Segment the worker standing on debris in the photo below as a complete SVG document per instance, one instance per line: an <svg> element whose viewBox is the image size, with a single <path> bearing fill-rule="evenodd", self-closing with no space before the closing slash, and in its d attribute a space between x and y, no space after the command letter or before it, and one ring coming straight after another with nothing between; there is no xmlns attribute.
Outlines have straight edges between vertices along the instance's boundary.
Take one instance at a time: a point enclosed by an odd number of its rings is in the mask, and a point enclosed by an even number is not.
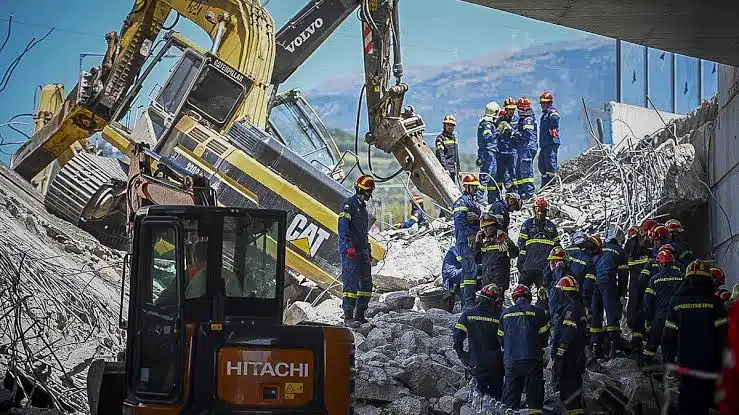
<svg viewBox="0 0 739 415"><path fill-rule="evenodd" d="M697 260L688 265L685 275L685 286L676 293L669 305L663 334L662 345L665 362L675 364L683 368L680 381L679 394L679 413L695 415L708 414L713 402L716 380L699 377L689 371L699 371L718 374L722 367L722 355L726 341L728 318L723 303L713 295L713 284L708 263Z"/></svg>
<svg viewBox="0 0 739 415"><path fill-rule="evenodd" d="M510 221L510 213L516 211L520 211L522 207L520 196L514 192L506 192L504 200L497 200L492 203L489 210L496 218L500 227L506 232L508 232Z"/></svg>
<svg viewBox="0 0 739 415"><path fill-rule="evenodd" d="M670 232L670 244L676 249L676 260L681 263L683 268L694 260L694 255L687 241L683 238L684 230L682 224L676 219L670 219L664 224Z"/></svg>
<svg viewBox="0 0 739 415"><path fill-rule="evenodd" d="M480 183L474 174L466 174L463 179L463 193L454 203L452 207L455 230L455 244L458 254L462 259L461 305L463 310L473 305L477 284L477 267L473 247L476 235L479 229L480 208L474 203L474 197Z"/></svg>
<svg viewBox="0 0 739 415"><path fill-rule="evenodd" d="M365 315L373 288L371 273L370 252L368 232L369 228L369 222L366 204L372 196L375 186L374 178L367 175L361 175L355 182L354 186L356 194L344 200L338 219L338 228L339 238L338 249L342 259L343 308L345 324L350 325L355 321L361 323L367 322Z"/></svg>
<svg viewBox="0 0 739 415"><path fill-rule="evenodd" d="M643 279L642 271L649 268L649 264L651 252L649 245L650 241L648 236L650 231L657 225L656 221L648 219L640 224L637 235L632 237L626 244L629 271L628 300L626 311L626 316L627 326L631 332L632 357L638 360L641 358L644 338L645 334L644 319L638 314L643 297L643 291L641 294L639 288L646 285L638 282Z"/></svg>
<svg viewBox="0 0 739 415"><path fill-rule="evenodd" d="M568 263L566 251L562 248L558 246L551 249L548 259L549 263L544 270L542 287L540 287L540 294L536 297L540 298L548 298L548 305L549 317L553 320L557 318L556 313L558 306L561 302L560 294L556 288L557 282L566 275L573 275Z"/></svg>
<svg viewBox="0 0 739 415"><path fill-rule="evenodd" d="M541 187L546 186L554 177L558 170L557 154L560 143L560 115L557 110L553 105L553 95L549 92L544 92L540 97L540 103L542 111L539 134L539 145L538 168L541 174Z"/></svg>
<svg viewBox="0 0 739 415"><path fill-rule="evenodd" d="M591 305L592 317L591 330L594 353L597 357L602 357L605 345L608 352L608 356L611 360L615 356L617 341L620 336L620 321L622 309L621 299L625 293L628 269L627 259L617 239L616 229L612 227L607 232L601 255L596 259L596 283ZM604 311L606 319L605 336L604 335L603 321ZM600 238L595 239L596 245L601 244Z"/></svg>
<svg viewBox="0 0 739 415"><path fill-rule="evenodd" d="M442 166L449 174L455 184L458 184L459 161L458 150L458 141L455 133L456 119L455 115L446 115L443 120L443 131L437 136L435 141L436 151L436 156Z"/></svg>
<svg viewBox="0 0 739 415"><path fill-rule="evenodd" d="M587 343L587 321L586 310L580 299L580 288L573 276L566 275L557 282L556 287L562 300L558 306L557 313L557 318L553 319L554 329L552 339L551 358L553 362L552 371L552 382L555 389L559 391L560 400L564 402L569 414L583 414L582 383L586 365L585 350Z"/></svg>
<svg viewBox="0 0 739 415"><path fill-rule="evenodd" d="M518 244L520 251L517 263L518 269L520 273L519 282L530 287L534 284L538 287L542 287L543 279L543 271L547 265L547 258L552 248L560 245L560 237L554 224L546 217L549 207L547 200L542 198L536 200L533 204L535 216L526 220L522 225L520 230Z"/></svg>
<svg viewBox="0 0 739 415"><path fill-rule="evenodd" d="M453 330L454 349L461 361L470 368L470 372L477 382L478 388L483 394L487 394L500 401L502 395L504 370L503 361L503 352L497 335L500 320L503 291L494 284L488 284L477 295L478 300L474 307L469 308L462 313ZM463 343L468 337L468 352L464 352Z"/></svg>
<svg viewBox="0 0 739 415"><path fill-rule="evenodd" d="M506 190L515 191L512 180L515 176L516 156L514 132L514 126L517 122L515 117L516 103L515 99L511 97L507 97L504 102L504 111L498 121L496 132L497 168L495 179L497 188L494 192L494 200L500 197L499 191L505 188Z"/></svg>
<svg viewBox="0 0 739 415"><path fill-rule="evenodd" d="M417 224L420 227L428 225L428 221L423 207L424 201L423 197L419 194L412 194L412 197L410 201L411 205L411 211L408 219L403 223L395 225L395 228L410 228Z"/></svg>
<svg viewBox="0 0 739 415"><path fill-rule="evenodd" d="M518 255L519 249L502 228L494 215L486 212L481 214L480 221L480 225L481 229L476 236L474 247L476 258L480 258L482 279L482 284L487 285L492 283L506 291L510 285L510 260L514 258Z"/></svg>
<svg viewBox="0 0 739 415"><path fill-rule="evenodd" d="M643 351L643 358L650 361L654 359L658 347L661 343L664 326L669 304L673 296L679 289L683 281L683 273L671 266L675 260L670 250L663 250L658 253L656 261L659 266L659 271L649 279L643 298L644 319L647 323L647 341Z"/></svg>
<svg viewBox="0 0 739 415"><path fill-rule="evenodd" d="M513 186L524 201L527 201L533 197L534 193L534 183L533 160L536 154L538 141L537 126L534 113L532 109L530 100L526 97L522 97L517 101L518 119L515 130L516 165Z"/></svg>
<svg viewBox="0 0 739 415"><path fill-rule="evenodd" d="M477 133L478 146L476 164L480 169L480 186L476 194L476 201L483 204L485 193L487 190L487 203L492 204L496 199L495 197L497 189L495 182L495 176L497 167L496 156L497 151L496 136L496 123L499 117L500 107L497 102L491 101L486 105L484 115L479 122Z"/></svg>
<svg viewBox="0 0 739 415"><path fill-rule="evenodd" d="M573 245L566 249L568 265L572 273L572 275L578 283L583 304L588 311L595 282L595 264L594 257L596 254L596 248L592 240L582 231L576 231L573 236Z"/></svg>
<svg viewBox="0 0 739 415"><path fill-rule="evenodd" d="M543 361L544 351L547 345L549 329L548 320L544 310L531 304L532 297L530 289L524 285L518 285L511 294L514 304L504 310L501 315L498 333L504 352L505 378L503 393L503 403L514 409L519 409L521 405L521 396L525 386L527 399L528 413L542 413L544 396Z"/></svg>

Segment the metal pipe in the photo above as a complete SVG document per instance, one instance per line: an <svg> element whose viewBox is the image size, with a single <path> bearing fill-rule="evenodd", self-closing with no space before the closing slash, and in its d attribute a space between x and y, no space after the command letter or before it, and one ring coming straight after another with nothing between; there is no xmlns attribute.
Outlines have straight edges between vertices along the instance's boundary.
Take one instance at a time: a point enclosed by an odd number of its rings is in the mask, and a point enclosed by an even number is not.
<svg viewBox="0 0 739 415"><path fill-rule="evenodd" d="M702 72L703 74L702 65L702 59L698 58L697 75L697 84L698 94L697 92L698 101L697 106L700 106L703 100L702 79Z"/></svg>
<svg viewBox="0 0 739 415"><path fill-rule="evenodd" d="M650 79L649 72L649 48L645 46L644 49L644 70L645 74L644 75L645 79L644 84L644 93L645 97L649 96L649 77ZM644 106L648 108L649 104L645 98Z"/></svg>
<svg viewBox="0 0 739 415"><path fill-rule="evenodd" d="M622 45L620 39L616 39L616 100L618 103L622 103L622 73L621 50Z"/></svg>
<svg viewBox="0 0 739 415"><path fill-rule="evenodd" d="M225 19L219 19L215 38L214 39L212 47L210 51L212 54L216 54L217 50L219 47L222 40L222 37L225 31Z"/></svg>
<svg viewBox="0 0 739 415"><path fill-rule="evenodd" d="M676 59L676 55L673 51L672 56L671 66L672 74L671 91L672 113L677 113L677 101L676 86L677 78Z"/></svg>

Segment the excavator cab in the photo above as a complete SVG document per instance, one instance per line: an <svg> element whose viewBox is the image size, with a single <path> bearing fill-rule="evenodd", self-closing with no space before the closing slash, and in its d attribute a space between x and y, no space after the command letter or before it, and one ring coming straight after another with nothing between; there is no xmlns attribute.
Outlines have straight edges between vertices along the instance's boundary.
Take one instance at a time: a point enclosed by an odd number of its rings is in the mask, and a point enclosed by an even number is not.
<svg viewBox="0 0 739 415"><path fill-rule="evenodd" d="M121 319L121 326L128 331L125 363L95 361L88 375L88 390L91 413L183 413L348 414L352 405L353 381L354 347L352 334L345 328L304 325L282 326L282 291L285 267L285 249L286 213L276 210L177 205L152 205L136 211L133 228L128 319Z"/></svg>

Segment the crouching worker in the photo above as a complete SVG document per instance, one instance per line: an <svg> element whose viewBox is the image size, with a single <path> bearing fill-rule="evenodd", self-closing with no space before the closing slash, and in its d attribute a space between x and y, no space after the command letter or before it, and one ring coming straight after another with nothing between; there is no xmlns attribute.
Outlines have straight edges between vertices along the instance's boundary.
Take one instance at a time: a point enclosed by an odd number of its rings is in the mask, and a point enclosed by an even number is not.
<svg viewBox="0 0 739 415"><path fill-rule="evenodd" d="M504 291L508 290L510 283L510 259L518 257L519 249L502 228L496 217L489 213L482 213L480 220L481 229L476 236L474 247L476 258L479 258L482 265L482 281L483 285L494 283Z"/></svg>
<svg viewBox="0 0 739 415"><path fill-rule="evenodd" d="M477 293L477 304L463 312L453 331L454 349L462 362L469 367L471 373L477 382L480 391L491 396L497 400L501 399L502 393L504 372L503 363L503 353L497 336L503 295L503 291L494 284L489 284ZM463 344L465 338L469 338L468 343L468 352L464 351Z"/></svg>
<svg viewBox="0 0 739 415"><path fill-rule="evenodd" d="M442 300L442 308L450 312L452 312L456 300L456 296L460 294L460 289L462 273L462 258L458 255L456 247L453 245L448 250L443 258L441 275L442 277L442 285L447 291L447 293Z"/></svg>

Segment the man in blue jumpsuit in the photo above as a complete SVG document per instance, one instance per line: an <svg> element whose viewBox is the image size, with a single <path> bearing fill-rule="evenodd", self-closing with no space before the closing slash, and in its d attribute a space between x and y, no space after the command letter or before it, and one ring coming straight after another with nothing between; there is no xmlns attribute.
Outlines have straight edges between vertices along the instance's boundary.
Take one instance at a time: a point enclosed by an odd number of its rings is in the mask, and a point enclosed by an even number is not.
<svg viewBox="0 0 739 415"><path fill-rule="evenodd" d="M504 352L505 380L502 400L504 404L514 409L520 409L522 392L526 389L528 412L541 414L543 410L544 390L543 365L543 356L547 345L549 329L548 319L544 310L531 304L532 297L530 289L524 285L519 285L512 293L513 304L502 312L500 320L500 328L498 333Z"/></svg>
<svg viewBox="0 0 739 415"><path fill-rule="evenodd" d="M697 260L687 266L685 276L685 283L672 299L669 306L662 339L663 356L666 363L673 363L687 369L719 374L722 369L722 357L727 336L728 319L727 312L721 299L713 295L713 282L709 272L710 264ZM716 386L715 380L683 375L680 380L678 405L680 414L703 415L708 414L713 403Z"/></svg>
<svg viewBox="0 0 739 415"><path fill-rule="evenodd" d="M502 394L504 370L503 365L503 352L497 334L499 326L503 293L501 289L494 284L490 284L482 288L478 295L478 300L476 304L462 313L453 330L454 349L462 362L469 367L472 375L476 380L480 391L493 397L497 400L501 399ZM468 352L464 351L463 345L464 339L468 337Z"/></svg>
<svg viewBox="0 0 739 415"><path fill-rule="evenodd" d="M558 387L560 398L565 404L569 414L584 414L582 394L583 376L586 367L585 351L587 340L586 328L587 320L585 309L580 300L579 289L577 282L572 276L565 276L555 285L561 293L561 304L558 308L558 316L553 322L554 328L553 332L551 356L553 362L552 373L553 383Z"/></svg>
<svg viewBox="0 0 739 415"><path fill-rule="evenodd" d="M352 325L355 321L361 323L367 322L365 315L372 293L373 287L371 274L370 249L368 234L369 228L369 222L366 202L370 199L375 188L375 183L373 177L366 175L362 175L354 182L355 194L344 201L338 219L338 232L339 236L338 251L341 256L342 272L344 322L348 325Z"/></svg>
<svg viewBox="0 0 739 415"><path fill-rule="evenodd" d="M649 360L654 359L658 347L661 343L662 336L669 304L673 296L678 290L682 284L683 280L683 273L679 270L672 267L674 260L673 254L668 250L661 250L656 257L656 262L659 266L659 271L651 277L649 281L643 297L643 303L644 317L647 324L647 329L648 335L646 344L643 349L643 358Z"/></svg>
<svg viewBox="0 0 739 415"><path fill-rule="evenodd" d="M595 263L594 258L596 254L595 246L592 240L586 237L585 233L581 231L577 231L573 236L573 245L566 249L568 257L567 261L573 276L578 283L583 304L588 311L595 282Z"/></svg>
<svg viewBox="0 0 739 415"><path fill-rule="evenodd" d="M553 222L546 218L549 206L547 200L542 198L534 201L534 217L526 220L521 226L518 244L520 250L517 265L520 274L519 281L522 285L542 287L543 277L543 271L547 265L547 259L551 250L556 246L560 246L560 237Z"/></svg>
<svg viewBox="0 0 739 415"><path fill-rule="evenodd" d="M683 238L684 230L681 223L676 219L670 219L665 224L671 234L670 243L676 250L676 260L681 263L683 268L694 260L695 256L688 242Z"/></svg>
<svg viewBox="0 0 739 415"><path fill-rule="evenodd" d="M474 174L467 174L463 179L463 193L454 203L452 207L455 230L455 243L457 254L461 257L462 267L461 300L462 310L472 306L477 288L477 266L473 248L476 234L479 230L479 218L481 211L474 201L474 197L480 183Z"/></svg>
<svg viewBox="0 0 739 415"><path fill-rule="evenodd" d="M515 116L516 102L512 97L506 97L504 104L504 112L498 120L496 131L497 169L495 179L497 188L494 192L494 199L499 199L499 191L505 188L506 190L515 191L513 180L515 176L516 156L514 130L517 120Z"/></svg>
<svg viewBox="0 0 739 415"><path fill-rule="evenodd" d="M551 181L558 171L557 156L558 149L560 145L560 116L557 110L553 105L553 95L548 92L544 92L540 97L540 102L542 110L542 114L539 125L539 145L540 149L538 159L538 168L541 174L541 186L542 188Z"/></svg>
<svg viewBox="0 0 739 415"><path fill-rule="evenodd" d="M489 212L494 215L500 226L503 231L508 232L510 221L510 213L516 211L520 211L522 207L520 196L514 192L506 192L504 200L496 200L491 204Z"/></svg>
<svg viewBox="0 0 739 415"><path fill-rule="evenodd" d="M492 204L496 199L493 198L497 189L495 182L495 177L497 165L496 160L496 123L498 119L500 111L500 105L496 102L492 101L486 105L484 115L478 124L477 135L478 146L476 164L480 169L480 186L476 194L476 201L483 204L485 192L488 192L487 204Z"/></svg>
<svg viewBox="0 0 739 415"><path fill-rule="evenodd" d="M556 288L557 282L562 278L568 275L573 275L569 265L568 258L565 250L558 246L552 249L548 257L549 265L544 269L543 276L544 274L542 288L547 288L548 306L549 316L552 320L557 318L557 304L561 303L561 293Z"/></svg>
<svg viewBox="0 0 739 415"><path fill-rule="evenodd" d="M622 312L622 301L625 293L628 273L628 262L621 246L617 240L617 231L614 227L607 231L606 240L601 254L596 261L596 282L591 305L592 317L591 331L594 353L597 357L601 357L605 348L608 352L609 360L615 357L617 342L620 336L620 320ZM603 334L604 334L603 322L604 310L606 315L605 340Z"/></svg>
<svg viewBox="0 0 739 415"><path fill-rule="evenodd" d="M436 138L435 142L436 152L436 156L442 166L449 174L455 184L459 183L458 175L459 173L458 141L455 133L456 119L455 115L446 115L443 120L443 130Z"/></svg>
<svg viewBox="0 0 739 415"><path fill-rule="evenodd" d="M411 211L408 219L403 223L397 225L394 227L401 228L410 228L417 224L418 224L419 228L423 226L428 225L428 221L426 215L424 211L424 201L423 197L419 194L413 194L413 195L410 201L411 203Z"/></svg>
<svg viewBox="0 0 739 415"><path fill-rule="evenodd" d="M457 253L456 246L452 245L447 251L443 259L441 272L442 282L442 286L448 291L442 300L443 304L441 308L446 310L452 312L456 301L455 297L460 294L460 288L462 273L462 258Z"/></svg>
<svg viewBox="0 0 739 415"><path fill-rule="evenodd" d="M534 196L534 183L533 160L537 151L537 125L531 103L529 99L525 97L520 97L517 103L518 113L518 121L515 128L515 146L517 155L516 159L515 178L513 182L514 187L525 202Z"/></svg>

